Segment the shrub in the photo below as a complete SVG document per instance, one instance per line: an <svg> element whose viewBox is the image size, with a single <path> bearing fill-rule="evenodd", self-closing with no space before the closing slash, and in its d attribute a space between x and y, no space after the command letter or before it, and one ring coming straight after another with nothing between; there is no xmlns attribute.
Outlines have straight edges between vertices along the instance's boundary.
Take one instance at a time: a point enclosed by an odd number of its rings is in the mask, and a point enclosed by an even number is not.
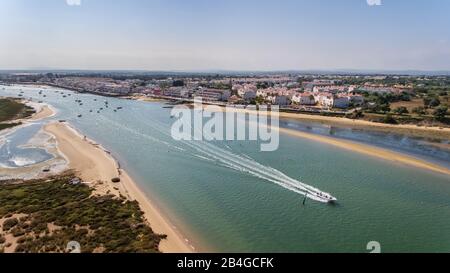
<svg viewBox="0 0 450 273"><path fill-rule="evenodd" d="M434 112L433 114L436 120L444 120L446 116L448 111L448 107L440 106L442 107L437 108Z"/></svg>
<svg viewBox="0 0 450 273"><path fill-rule="evenodd" d="M412 110L412 111L414 114L421 115L425 115L426 113L425 109L423 108L425 107L417 107Z"/></svg>
<svg viewBox="0 0 450 273"><path fill-rule="evenodd" d="M393 117L391 117L393 116L389 114L385 116L382 120L383 123L392 124L397 124L397 122L395 118Z"/></svg>
<svg viewBox="0 0 450 273"><path fill-rule="evenodd" d="M12 229L11 232L13 236L17 238L22 236L25 235L25 231L17 227L16 227Z"/></svg>
<svg viewBox="0 0 450 273"><path fill-rule="evenodd" d="M394 112L400 115L408 114L409 112L406 107L400 107L396 109L395 108Z"/></svg>
<svg viewBox="0 0 450 273"><path fill-rule="evenodd" d="M361 111L355 111L350 114L346 114L346 118L353 119L358 119L364 117L364 113Z"/></svg>
<svg viewBox="0 0 450 273"><path fill-rule="evenodd" d="M391 111L391 109L389 105L390 104L380 104L376 107L376 111L379 112L386 113Z"/></svg>
<svg viewBox="0 0 450 273"><path fill-rule="evenodd" d="M147 224L137 202L126 202L113 196L92 196L92 189L85 185L73 186L68 186L73 176L60 177L47 181L38 180L17 185L0 185L0 199L2 203L0 210L0 215L11 214L5 219L12 218L14 214L27 214L28 216L20 220L9 220L9 233L16 237L18 244L16 252L36 253L41 252L64 252L68 241L78 241L83 247L82 252L92 252L101 248L101 252L130 252L137 253L158 252L158 246L164 235L155 234ZM49 222L61 228L50 233L47 227ZM20 193L22 191L28 193L19 199L12 197L12 192Z"/></svg>
<svg viewBox="0 0 450 273"><path fill-rule="evenodd" d="M436 107L440 105L441 103L439 99L437 98L433 98L430 102L430 106L432 107Z"/></svg>
<svg viewBox="0 0 450 273"><path fill-rule="evenodd" d="M8 231L17 225L18 225L19 222L18 219L14 218L10 218L5 221L3 225L3 229L4 231Z"/></svg>

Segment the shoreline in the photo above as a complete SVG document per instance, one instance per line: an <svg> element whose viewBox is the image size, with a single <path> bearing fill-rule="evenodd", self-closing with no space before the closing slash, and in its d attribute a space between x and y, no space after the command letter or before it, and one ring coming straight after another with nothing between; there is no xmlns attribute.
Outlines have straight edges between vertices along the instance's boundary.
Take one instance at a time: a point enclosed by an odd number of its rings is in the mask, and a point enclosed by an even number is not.
<svg viewBox="0 0 450 273"><path fill-rule="evenodd" d="M402 134L421 137L447 140L450 139L450 128L419 126L411 124L399 124L395 125L375 122L358 119L355 120L342 117L334 117L308 114L284 112L279 112L279 117L286 120L291 119L309 122L314 122L329 125L348 127L383 132ZM163 98L157 98L129 95L131 96L120 96L115 98L129 100L134 100L152 103L155 102L168 102L168 100ZM39 87L58 88L79 93L82 93L77 90L72 90L65 87L58 87L46 84L29 83L31 84L13 84L17 86L34 86ZM236 111L245 111L249 113L253 112L256 113L255 110L232 108ZM95 95L108 97L105 93L105 95L93 93ZM226 108L222 105L218 105L212 104L210 105L218 106L222 108Z"/></svg>
<svg viewBox="0 0 450 273"><path fill-rule="evenodd" d="M283 120L295 120L299 121L317 123L340 127L351 128L398 134L428 138L446 140L450 139L450 128L442 127L432 127L420 126L409 124L397 124L397 125L381 123L357 119L355 120L342 117L336 117L316 115L311 115L299 113L278 112L279 118ZM226 107L219 105L213 105L210 106L217 106L225 110L226 109L238 113L246 113L254 115L263 115L268 116L270 112L262 112L251 109L244 109L233 107ZM210 105L204 105L205 108Z"/></svg>
<svg viewBox="0 0 450 273"><path fill-rule="evenodd" d="M314 141L326 144L343 149L376 158L398 163L412 167L416 167L442 174L450 175L450 169L445 167L416 157L382 148L348 140L340 139L309 133L287 128L282 128L278 127L277 130L281 133L291 136ZM234 109L235 112L248 112L248 110L238 109ZM248 114L256 114L256 111L252 111Z"/></svg>
<svg viewBox="0 0 450 273"><path fill-rule="evenodd" d="M442 174L450 175L450 169L446 168L443 166L404 154L374 146L341 139L335 139L330 137L317 135L286 128L279 128L280 132L291 136L310 140L326 144L343 149L361 154L405 165L435 172Z"/></svg>
<svg viewBox="0 0 450 273"><path fill-rule="evenodd" d="M297 120L311 122L322 123L322 124L355 128L392 133L403 134L431 138L437 138L446 140L450 138L450 128L433 127L429 127L406 124L400 124L396 125L379 123L363 120L356 120L345 118L310 115L297 113L292 113L280 112L280 118L285 119Z"/></svg>
<svg viewBox="0 0 450 273"><path fill-rule="evenodd" d="M117 161L100 145L82 136L73 128L65 124L55 122L44 126L45 132L54 136L57 141L58 150L66 156L70 168L75 170L80 177L94 187L96 194L113 194L117 196L123 196L130 200L134 200L138 202L150 226L155 233L167 235L169 237L160 243L160 250L164 253L190 253L195 252L195 249L167 219L163 215L147 196L132 179L127 172L121 169ZM115 177L119 177L121 182L115 184L110 180Z"/></svg>
<svg viewBox="0 0 450 273"><path fill-rule="evenodd" d="M137 201L142 210L147 221L155 233L168 235L167 239L161 241L159 248L162 253L193 253L197 250L186 237L182 235L178 228L169 221L160 210L132 179L127 172L120 167L120 163L112 157L111 153L100 145L85 137L76 129L67 124L55 122L49 123L44 123L41 131L51 139L39 145L40 148L44 149L55 157L54 159L30 166L26 166L8 170L4 175L8 175L8 177L19 177L25 180L37 178L44 178L50 174L55 175L67 169L74 169L79 176L87 181L91 181L89 184L93 186L96 192L100 194L113 194L118 197L123 196L129 200ZM21 101L36 111L27 118L14 120L14 122L22 122L22 125L7 129L2 132L4 134L9 134L20 128L56 115L57 111L51 105L44 103L38 103L24 99ZM64 135L68 137L64 140L70 140L71 143L78 142L83 149L78 149L79 145L75 145L74 153L68 156L61 144L60 138ZM90 167L86 165L74 166L73 162L86 160L92 163ZM109 170L103 166L95 175L92 171L98 168L99 161L103 164L108 164ZM121 177L121 182L117 184L112 184L111 179L116 177ZM76 155L77 150L89 150L90 152L79 155ZM41 170L50 166L51 172L42 174ZM66 161L62 170L59 161L60 163L61 160ZM97 182L102 181L107 182L106 187ZM53 130L48 130L52 125L58 129ZM96 159L90 158L90 154L94 154ZM66 127L61 129L60 125ZM112 169L115 173L110 172ZM105 174L109 174L108 178Z"/></svg>
<svg viewBox="0 0 450 273"><path fill-rule="evenodd" d="M311 115L296 113L279 112L280 119L289 120L297 120L307 122L312 122L330 125L354 128L365 130L381 131L389 133L393 133L424 137L446 139L450 139L450 128L430 127L422 127L415 125L407 125L403 124L397 125L378 123L362 120L356 120L344 118ZM450 174L450 170L444 167L419 158L377 147L346 140L332 138L303 132L292 129L284 128L279 128L280 132L293 136L317 141L363 154L401 163L411 166L419 167L441 173L446 174ZM34 115L31 119L39 120L45 118L50 109L48 105L44 105L43 109ZM237 112L252 114L263 114L268 115L268 113L249 109L227 108ZM158 100L142 100L140 101L145 101L150 103L162 101ZM47 85L43 85L53 89L54 87ZM134 100L140 100L135 98L127 98ZM219 106L222 110L226 108L222 106Z"/></svg>
<svg viewBox="0 0 450 273"><path fill-rule="evenodd" d="M26 120L33 121L38 121L55 116L56 114L56 110L55 110L50 106L46 104L39 109L41 110L36 111L36 113L32 115L32 117ZM27 103L27 105L29 105L33 107L31 103Z"/></svg>

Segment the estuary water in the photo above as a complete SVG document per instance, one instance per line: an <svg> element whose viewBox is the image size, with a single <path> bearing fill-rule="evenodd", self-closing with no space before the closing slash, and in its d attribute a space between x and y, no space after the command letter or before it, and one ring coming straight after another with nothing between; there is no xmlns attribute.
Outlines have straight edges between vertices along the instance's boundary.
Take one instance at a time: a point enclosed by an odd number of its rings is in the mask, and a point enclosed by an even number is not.
<svg viewBox="0 0 450 273"><path fill-rule="evenodd" d="M313 141L281 135L279 149L274 152L260 152L260 142L189 143L176 141L169 136L173 120L163 104L108 98L53 88L10 86L0 88L0 96L22 97L50 104L59 113L48 120L66 120L84 134L100 143L112 153L140 186L156 203L174 224L201 250L236 252L369 252L366 248L369 241L379 241L383 252L450 252L450 178L444 175L377 159ZM424 139L324 126L320 124L284 120L280 125L284 127L358 141L396 150L429 160L449 167L450 152L428 144ZM0 133L0 168L22 166L48 160L49 155L44 151L23 146L39 129L46 120L19 129L10 133ZM297 186L307 186L330 193L339 199L338 205L329 205L309 200L303 205L304 198Z"/></svg>

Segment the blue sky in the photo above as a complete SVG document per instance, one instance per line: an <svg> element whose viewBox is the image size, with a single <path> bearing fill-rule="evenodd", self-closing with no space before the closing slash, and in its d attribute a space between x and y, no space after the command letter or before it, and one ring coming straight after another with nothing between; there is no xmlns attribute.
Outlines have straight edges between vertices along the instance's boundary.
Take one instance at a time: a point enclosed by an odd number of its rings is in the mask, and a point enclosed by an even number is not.
<svg viewBox="0 0 450 273"><path fill-rule="evenodd" d="M80 0L0 0L0 69L25 69L48 68L75 69L133 69L156 70L207 70L214 69L237 70L332 69L368 69L391 70L415 69L422 70L450 70L450 0L381 0L382 5L369 6L366 0L81 0L81 5L68 5L66 1Z"/></svg>

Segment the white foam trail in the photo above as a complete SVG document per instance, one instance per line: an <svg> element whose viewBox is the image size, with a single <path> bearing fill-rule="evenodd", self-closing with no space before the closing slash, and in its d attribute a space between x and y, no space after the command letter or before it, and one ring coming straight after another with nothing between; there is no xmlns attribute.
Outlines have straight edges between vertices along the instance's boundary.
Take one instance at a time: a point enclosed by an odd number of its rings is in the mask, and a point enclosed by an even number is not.
<svg viewBox="0 0 450 273"><path fill-rule="evenodd" d="M254 160L254 159L250 157L251 156L244 154L240 154L243 156L248 159L253 160Z"/></svg>
<svg viewBox="0 0 450 273"><path fill-rule="evenodd" d="M148 135L140 132L136 130L132 129L110 119L104 118L104 121L106 121L110 123L116 127L119 127L124 130L135 135L137 135L154 142L168 146L170 148L172 148L179 151L184 151L186 150L182 148L174 145L165 141L163 141L154 137Z"/></svg>
<svg viewBox="0 0 450 273"><path fill-rule="evenodd" d="M282 187L316 201L326 203L330 201L322 196L330 196L331 195L311 186L290 177L278 170L271 167L265 166L257 162L247 155L238 155L229 150L223 149L205 141L201 142L195 141L180 141L180 142L202 154L201 159L205 160L207 158L211 161L222 163L220 165L237 171L247 173L259 178L276 184ZM138 135L155 142L164 144L172 148L185 150L179 147L129 128L111 120L107 120L111 123L126 130L131 133ZM163 125L157 125L158 121L153 120L153 123L146 123L156 131L170 138L171 136L166 131Z"/></svg>
<svg viewBox="0 0 450 273"><path fill-rule="evenodd" d="M194 157L207 161L212 162L216 162L216 161L210 158L205 157L197 154L193 154Z"/></svg>
<svg viewBox="0 0 450 273"><path fill-rule="evenodd" d="M276 184L299 194L304 195L311 199L322 202L329 202L325 199L317 196L319 194L328 194L322 192L318 189L294 179L271 167L265 166L255 161L219 148L209 143L203 142L196 142L183 142L187 145L193 148L198 152L200 152L220 162L224 166L236 170L250 174L254 176Z"/></svg>
<svg viewBox="0 0 450 273"><path fill-rule="evenodd" d="M299 194L306 196L310 199L325 203L329 201L325 198L320 196L330 196L329 194L311 186L290 177L278 170L271 167L265 166L259 163L247 155L238 155L230 151L218 147L210 143L203 141L204 142L192 141L181 141L186 145L203 154L204 156L209 157L221 163L222 166L238 171L243 172L276 184ZM155 123L151 125L157 131L170 137L163 129L159 128Z"/></svg>

